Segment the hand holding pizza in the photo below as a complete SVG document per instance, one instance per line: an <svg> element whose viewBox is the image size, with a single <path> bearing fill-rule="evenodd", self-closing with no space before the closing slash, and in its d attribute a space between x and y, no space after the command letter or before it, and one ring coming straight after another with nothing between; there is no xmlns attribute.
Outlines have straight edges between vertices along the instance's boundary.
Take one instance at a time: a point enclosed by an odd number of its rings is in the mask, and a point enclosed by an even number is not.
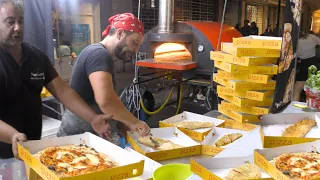
<svg viewBox="0 0 320 180"><path fill-rule="evenodd" d="M110 120L112 119L112 115L108 115L100 114L101 115L97 115L92 118L90 123L92 127L101 137L106 139L112 142L111 129L110 125L108 124L108 120Z"/></svg>
<svg viewBox="0 0 320 180"><path fill-rule="evenodd" d="M23 142L27 141L27 138L25 134L18 132L14 134L11 139L12 145L12 150L15 158L20 159L18 155L18 148L17 144Z"/></svg>
<svg viewBox="0 0 320 180"><path fill-rule="evenodd" d="M145 136L150 135L150 128L145 122L138 120L139 121L129 126L130 130L134 132L136 132L141 136Z"/></svg>

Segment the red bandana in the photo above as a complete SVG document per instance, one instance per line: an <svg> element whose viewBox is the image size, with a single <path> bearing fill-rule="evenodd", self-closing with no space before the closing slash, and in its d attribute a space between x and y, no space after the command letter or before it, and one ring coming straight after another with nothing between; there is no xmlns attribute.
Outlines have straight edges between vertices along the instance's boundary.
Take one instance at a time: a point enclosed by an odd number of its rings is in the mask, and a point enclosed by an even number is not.
<svg viewBox="0 0 320 180"><path fill-rule="evenodd" d="M128 31L132 31L144 35L144 27L142 22L136 17L133 14L129 13L125 13L121 14L115 15L109 18L109 21L110 25L103 31L102 36L107 36L111 27L120 28L121 28Z"/></svg>

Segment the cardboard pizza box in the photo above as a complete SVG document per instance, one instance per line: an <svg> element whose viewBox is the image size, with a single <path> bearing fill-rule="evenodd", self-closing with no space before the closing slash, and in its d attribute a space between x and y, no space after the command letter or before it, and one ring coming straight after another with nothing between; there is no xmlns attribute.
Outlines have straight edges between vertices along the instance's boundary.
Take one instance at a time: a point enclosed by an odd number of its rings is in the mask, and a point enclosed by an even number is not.
<svg viewBox="0 0 320 180"><path fill-rule="evenodd" d="M18 144L18 153L21 158L32 170L29 175L31 177L35 177L39 176L45 180L66 180L64 179L73 180L93 180L116 179L124 179L132 177L140 176L143 172L144 168L144 160L140 157L136 156L133 154L97 136L87 132L87 133L71 136L54 138L50 139L42 140L29 141ZM56 146L71 145L69 144L76 145L84 144L93 148L97 151L103 153L107 155L113 160L119 164L119 167L109 169L101 171L73 177L67 178L60 178L57 176L37 159L32 155L48 147Z"/></svg>
<svg viewBox="0 0 320 180"><path fill-rule="evenodd" d="M254 83L267 84L272 77L273 75L256 74L252 74L234 73L230 73L222 70L218 70L217 74L216 75L220 78L226 80L240 80L246 82Z"/></svg>
<svg viewBox="0 0 320 180"><path fill-rule="evenodd" d="M254 106L240 107L229 102L225 101L221 101L221 107L225 109L226 110L230 111L234 111L244 113L255 115L264 115L269 114L269 107L265 106L266 107L258 107Z"/></svg>
<svg viewBox="0 0 320 180"><path fill-rule="evenodd" d="M218 106L218 112L219 112L224 115L232 119L241 123L256 123L260 124L261 122L258 115L253 115L249 114L241 113L234 111L227 110L223 108L219 103Z"/></svg>
<svg viewBox="0 0 320 180"><path fill-rule="evenodd" d="M220 128L217 127L209 133L206 137L201 144L202 144L202 149L201 153L204 155L207 155L214 156L218 154L227 148L233 143L237 142L239 140L249 133L248 131L238 130L234 129ZM217 147L216 147L215 143L224 136L233 133L241 133L243 136L237 140L225 146Z"/></svg>
<svg viewBox="0 0 320 180"><path fill-rule="evenodd" d="M276 75L278 71L278 66L273 64L269 64L257 66L245 66L233 64L221 61L214 61L214 66L220 69L230 73L234 73L251 74L261 74L272 75Z"/></svg>
<svg viewBox="0 0 320 180"><path fill-rule="evenodd" d="M252 66L270 64L276 64L277 62L277 58L273 57L249 57L237 57L233 55L220 51L210 51L210 58L211 60L225 62L238 65L247 66Z"/></svg>
<svg viewBox="0 0 320 180"><path fill-rule="evenodd" d="M135 156L140 157L145 160L144 163L144 170L142 175L141 176L127 179L128 180L153 180L153 172L158 168L162 166L163 165L159 163L137 152L129 147L127 147L124 149L131 153Z"/></svg>
<svg viewBox="0 0 320 180"><path fill-rule="evenodd" d="M175 125L169 123L174 123L184 121L194 121L205 122L209 122L213 123L214 126L211 128L205 128L193 130L191 130L183 128L178 128L179 130L183 132L190 137L195 140L199 141L203 141L203 140L207 134L211 131L213 127L223 127L224 125L224 121L222 120L206 116L185 111L184 112L169 118L165 120L159 122L159 126L160 128L165 127L170 127Z"/></svg>
<svg viewBox="0 0 320 180"><path fill-rule="evenodd" d="M290 178L284 174L279 170L272 164L270 163L274 158L278 157L283 154L288 153L309 152L316 151L320 149L320 142L318 139L317 141L306 143L292 145L280 147L272 148L260 149L256 149L254 152L254 163L276 180L289 180Z"/></svg>
<svg viewBox="0 0 320 180"><path fill-rule="evenodd" d="M260 132L264 148L270 148L290 145L314 141L320 138L320 127L319 129L320 122L319 113L299 113L285 114L281 113L281 114L266 115L262 117ZM281 137L282 132L288 127L304 119L312 119L316 121L317 125L310 130L305 137L301 138L295 137Z"/></svg>
<svg viewBox="0 0 320 180"><path fill-rule="evenodd" d="M256 83L248 82L237 80L230 80L224 79L218 76L218 73L214 73L213 76L213 81L214 81L219 84L229 88L235 91L239 91L242 92L250 90L274 90L276 82L272 80L268 80L267 84Z"/></svg>
<svg viewBox="0 0 320 180"><path fill-rule="evenodd" d="M222 48L222 52L223 51L229 54L239 57L247 56L264 57L270 57L279 58L280 56L280 50L278 49L270 49L258 48L238 47L240 46L235 47L232 43L221 43Z"/></svg>
<svg viewBox="0 0 320 180"><path fill-rule="evenodd" d="M245 91L234 91L233 89L219 85L217 85L217 93L222 95L233 96L247 99L252 100L259 101L263 101L267 98L268 98L272 96L274 92L273 90L263 91L255 91L251 90Z"/></svg>
<svg viewBox="0 0 320 180"><path fill-rule="evenodd" d="M261 149L263 148L262 143L260 136L260 130L259 126L255 126L257 127L242 138L229 145L229 147L220 153L215 156L216 157L238 157L253 156L254 150L257 149Z"/></svg>
<svg viewBox="0 0 320 180"><path fill-rule="evenodd" d="M272 49L281 50L282 38L280 37L272 37L251 35L251 36L242 37L238 38L233 38L233 46L238 47L258 48L265 49Z"/></svg>
<svg viewBox="0 0 320 180"><path fill-rule="evenodd" d="M273 98L267 98L263 101L258 101L246 99L233 96L226 95L222 94L218 94L219 97L239 107L257 106L271 106L273 102Z"/></svg>
<svg viewBox="0 0 320 180"><path fill-rule="evenodd" d="M254 160L252 155L247 157L234 157L230 158L226 157L222 158L207 158L195 159L191 159L190 163L191 167L191 171L202 178L204 180L221 180L225 178L232 169L243 165L247 163L254 164ZM268 174L261 169L261 179L267 180L268 179L273 179Z"/></svg>
<svg viewBox="0 0 320 180"><path fill-rule="evenodd" d="M257 125L248 123L241 123L232 119L227 117L228 116L222 115L221 115L216 118L220 119L225 120L225 128L236 129L240 130L249 131L249 132L255 129L256 127L257 129Z"/></svg>
<svg viewBox="0 0 320 180"><path fill-rule="evenodd" d="M128 141L134 150L156 161L171 159L183 157L189 157L187 156L197 155L201 154L201 144L200 144L196 142L177 128L175 127L168 127L164 128L152 128L151 130L151 134L155 137L160 138L167 139L171 141L176 144L178 144L185 147L169 150L164 150L162 151L153 149L153 148L146 146L137 142L137 140L139 136L130 132L128 132L128 136L127 137Z"/></svg>

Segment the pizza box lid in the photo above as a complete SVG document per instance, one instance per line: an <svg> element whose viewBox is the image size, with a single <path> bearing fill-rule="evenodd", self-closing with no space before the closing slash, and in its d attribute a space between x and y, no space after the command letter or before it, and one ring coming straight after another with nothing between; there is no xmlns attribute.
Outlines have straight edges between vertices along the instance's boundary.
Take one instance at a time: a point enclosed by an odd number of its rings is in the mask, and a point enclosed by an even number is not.
<svg viewBox="0 0 320 180"><path fill-rule="evenodd" d="M144 145L137 142L139 135L128 132L127 135L128 141L134 150L135 150L154 160L158 161L162 160L173 159L181 157L184 157L201 154L201 145L192 139L177 128L175 127L167 127L165 128L152 128L151 130L151 134L155 137L160 138L167 139L171 141L176 144L178 144L185 147L169 150L162 150L164 151L155 150L152 148Z"/></svg>
<svg viewBox="0 0 320 180"><path fill-rule="evenodd" d="M320 125L320 116L319 118L320 113L311 112L309 113L298 113L278 114L268 115L262 116L260 132L264 148L269 148L283 146L296 144L314 141L320 138L320 129L318 125ZM312 119L316 121L317 125L308 132L305 137L301 138L295 137L281 137L282 132L288 127L304 119Z"/></svg>
<svg viewBox="0 0 320 180"><path fill-rule="evenodd" d="M254 152L254 163L257 165L275 179L289 180L290 179L286 176L269 162L270 161L279 156L286 153L287 153L310 152L319 150L320 148L320 142L318 139L317 141L292 145L280 147L272 148L260 149L256 149Z"/></svg>
<svg viewBox="0 0 320 180"><path fill-rule="evenodd" d="M231 169L238 167L247 163L249 163L254 164L254 160L253 156L250 156L246 157L236 157L228 158L230 157L218 158L209 158L191 159L190 163L192 172L201 177L202 179L207 180L212 179L221 180L226 177ZM261 179L272 179L268 174L261 169Z"/></svg>
<svg viewBox="0 0 320 180"><path fill-rule="evenodd" d="M140 157L133 154L93 134L86 132L86 133L77 135L41 140L29 141L18 144L18 151L19 155L24 162L29 166L41 177L45 180L62 180L66 179L71 180L89 180L120 179L124 179L132 177L140 176L143 172L144 168L144 160ZM55 146L69 145L71 144L75 145L84 144L93 148L97 151L105 154L118 163L119 167L109 169L101 171L73 177L67 178L58 178L55 174L32 155L48 147Z"/></svg>
<svg viewBox="0 0 320 180"><path fill-rule="evenodd" d="M213 129L209 134L203 141L201 144L202 144L202 151L201 151L203 155L209 155L214 156L218 154L227 148L232 144L245 137L250 132L246 131L233 129L221 128L216 127L214 131ZM233 133L241 133L243 136L237 140L225 146L220 147L216 147L215 144L215 142L222 138L224 136Z"/></svg>
<svg viewBox="0 0 320 180"><path fill-rule="evenodd" d="M282 42L282 38L280 37L273 37L261 36L251 35L249 36L237 38L233 38L233 46L238 47L242 47L257 48L272 49L276 49L280 50L281 48Z"/></svg>
<svg viewBox="0 0 320 180"><path fill-rule="evenodd" d="M189 112L185 111L184 112L159 122L159 127L168 127L173 126L173 125L169 123L174 123L184 121L189 121L208 122L212 122L214 126L219 127L223 127L225 122L226 121L222 120L206 116ZM205 137L214 127L210 128L204 128L193 130L191 130L183 128L179 128L179 130L180 130L193 139L197 141L203 141L203 140Z"/></svg>

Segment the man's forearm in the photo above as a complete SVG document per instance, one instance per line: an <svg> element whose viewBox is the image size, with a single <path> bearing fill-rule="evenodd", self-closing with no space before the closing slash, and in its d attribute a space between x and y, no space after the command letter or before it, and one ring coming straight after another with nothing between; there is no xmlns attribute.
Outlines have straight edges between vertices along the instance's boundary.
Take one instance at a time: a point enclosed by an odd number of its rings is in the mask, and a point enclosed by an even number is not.
<svg viewBox="0 0 320 180"><path fill-rule="evenodd" d="M83 119L89 122L91 121L91 120L96 114L92 108L79 96L76 92L65 83L64 82L60 82L59 85L59 90L54 92L50 92L55 96L56 99L62 103L65 107L78 116Z"/></svg>
<svg viewBox="0 0 320 180"><path fill-rule="evenodd" d="M99 104L99 107L104 114L112 114L114 119L123 123L127 125L131 125L136 123L139 121L133 114L129 112L125 106L123 104L118 96L115 92L112 92L109 96L108 94L109 98L102 104Z"/></svg>
<svg viewBox="0 0 320 180"><path fill-rule="evenodd" d="M10 144L11 144L12 140L12 136L19 131L17 131L17 130L8 124L1 120L0 121L0 141L3 142Z"/></svg>

